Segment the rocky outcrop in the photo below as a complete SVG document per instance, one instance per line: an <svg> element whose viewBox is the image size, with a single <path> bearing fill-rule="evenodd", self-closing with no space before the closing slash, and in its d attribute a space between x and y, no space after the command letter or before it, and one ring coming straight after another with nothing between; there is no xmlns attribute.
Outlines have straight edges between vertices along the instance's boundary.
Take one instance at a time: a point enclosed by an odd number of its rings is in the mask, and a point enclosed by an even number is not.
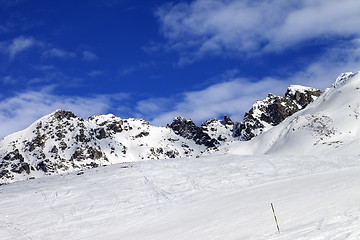
<svg viewBox="0 0 360 240"><path fill-rule="evenodd" d="M284 97L269 94L268 97L263 100L256 102L249 111L245 114L242 122L236 124L234 132L235 137L239 137L242 140L249 140L275 126L282 122L286 118L303 109L321 95L321 91L317 89L295 85L291 85L287 90Z"/></svg>
<svg viewBox="0 0 360 240"><path fill-rule="evenodd" d="M201 145L203 145L207 147L215 147L215 146L220 143L215 139L211 138L202 128L198 127L194 124L192 120L186 120L185 118L179 116L179 117L175 118L172 123L167 127L171 128L174 132L174 133L187 139L189 139L193 140L196 144Z"/></svg>
<svg viewBox="0 0 360 240"><path fill-rule="evenodd" d="M233 136L234 122L226 115L225 115L224 120L220 121L222 120L213 119L205 121L201 126L202 131L209 135L210 137L211 138L217 141L217 143L222 143L227 141L231 141L235 140Z"/></svg>

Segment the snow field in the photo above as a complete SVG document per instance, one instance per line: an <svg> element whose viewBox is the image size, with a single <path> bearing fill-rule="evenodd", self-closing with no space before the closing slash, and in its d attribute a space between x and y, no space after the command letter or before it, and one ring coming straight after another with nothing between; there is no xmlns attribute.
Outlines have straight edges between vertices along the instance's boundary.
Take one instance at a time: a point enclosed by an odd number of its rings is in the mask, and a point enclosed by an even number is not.
<svg viewBox="0 0 360 240"><path fill-rule="evenodd" d="M207 239L360 239L360 233L360 190L360 160L356 157L290 157L223 155L218 154L199 158L187 158L171 160L159 160L119 164L85 171L79 175L72 173L29 180L0 186L0 239L115 239ZM274 205L282 234L278 234L270 205L271 201Z"/></svg>

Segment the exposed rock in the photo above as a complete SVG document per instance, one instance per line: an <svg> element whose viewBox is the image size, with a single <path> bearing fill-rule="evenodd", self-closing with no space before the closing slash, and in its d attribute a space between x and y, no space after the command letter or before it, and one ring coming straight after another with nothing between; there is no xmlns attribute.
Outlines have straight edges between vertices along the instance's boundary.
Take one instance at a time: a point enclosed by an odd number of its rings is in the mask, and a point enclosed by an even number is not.
<svg viewBox="0 0 360 240"><path fill-rule="evenodd" d="M92 147L90 147L87 151L89 158L95 160L100 159L103 155L103 153L97 149Z"/></svg>
<svg viewBox="0 0 360 240"><path fill-rule="evenodd" d="M98 128L100 129L95 129L95 134L97 139L102 139L106 138L106 133L104 129L105 128Z"/></svg>
<svg viewBox="0 0 360 240"><path fill-rule="evenodd" d="M20 154L18 149L14 149L16 150L12 152L9 152L4 158L3 156L3 160L11 161L20 160L18 161L22 162L24 161L24 157Z"/></svg>
<svg viewBox="0 0 360 240"><path fill-rule="evenodd" d="M30 172L30 167L28 163L24 163L24 162L22 163L11 170L13 172L21 174L21 173L25 171L28 175Z"/></svg>
<svg viewBox="0 0 360 240"><path fill-rule="evenodd" d="M139 134L135 136L135 138L139 138L148 136L149 134L149 132L143 132L139 133Z"/></svg>
<svg viewBox="0 0 360 240"><path fill-rule="evenodd" d="M226 115L224 115L224 124L227 125L234 125L234 122L230 119L231 118Z"/></svg>
<svg viewBox="0 0 360 240"><path fill-rule="evenodd" d="M47 168L45 163L43 162L45 161L41 161L41 162L37 164L36 169L39 170L44 171L42 172L47 172Z"/></svg>
<svg viewBox="0 0 360 240"><path fill-rule="evenodd" d="M70 111L58 110L53 114L54 118L55 118L59 121L65 119L70 120L72 118L78 118L75 114Z"/></svg>
<svg viewBox="0 0 360 240"><path fill-rule="evenodd" d="M182 117L178 117L173 120L173 122L167 127L170 127L174 132L174 133L187 139L191 139L196 142L195 143L200 145L204 145L207 147L215 147L218 142L216 139L213 139L199 127L198 127L190 120L186 120L186 119Z"/></svg>
<svg viewBox="0 0 360 240"><path fill-rule="evenodd" d="M52 146L54 147L49 151L52 153L56 153L54 154L58 153L58 150L56 146Z"/></svg>
<svg viewBox="0 0 360 240"><path fill-rule="evenodd" d="M287 90L285 97L287 97L292 100L298 105L299 109L302 109L312 102L322 94L323 93L319 90L314 88L300 86L298 85L291 85Z"/></svg>
<svg viewBox="0 0 360 240"><path fill-rule="evenodd" d="M245 114L242 122L235 124L234 136L246 141L251 139L256 136L279 124L286 118L303 109L317 98L321 94L320 90L308 87L293 85L288 88L288 89L284 97L269 94L268 97L261 101L257 101L249 111L249 112Z"/></svg>
<svg viewBox="0 0 360 240"><path fill-rule="evenodd" d="M234 123L226 114L223 121L215 119L212 119L208 120L201 125L201 129L206 133L213 139L217 141L218 143L222 142L235 140L233 136L233 133Z"/></svg>

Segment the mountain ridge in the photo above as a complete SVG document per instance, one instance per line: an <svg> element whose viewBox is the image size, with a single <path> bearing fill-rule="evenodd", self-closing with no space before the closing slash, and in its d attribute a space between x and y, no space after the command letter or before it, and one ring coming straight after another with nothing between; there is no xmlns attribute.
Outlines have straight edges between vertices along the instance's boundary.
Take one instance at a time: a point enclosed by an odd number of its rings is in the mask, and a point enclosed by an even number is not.
<svg viewBox="0 0 360 240"><path fill-rule="evenodd" d="M303 110L298 112L286 119L277 126L271 129L257 138L242 144L233 143L227 151L231 153L239 153L252 155L256 154L285 155L290 155L295 153L298 155L333 155L337 156L348 155L360 155L360 92L360 76L359 72L348 72L340 75L331 87L326 89L324 93L315 101Z"/></svg>
<svg viewBox="0 0 360 240"><path fill-rule="evenodd" d="M137 118L122 119L111 114L91 116L87 119L82 119L70 111L58 110L41 118L25 129L5 137L0 143L0 184L25 179L73 171L77 171L112 164L153 159L160 159L184 157L197 157L204 154L210 154L217 151L223 144L234 141L247 141L260 134L267 131L287 117L304 108L321 94L320 90L307 87L293 85L288 88L284 97L276 96L271 94L265 99L254 104L252 109L245 115L243 123L233 122L226 114L223 120L211 119L204 122L199 126L190 120L178 116L166 127L155 127L143 119ZM245 138L244 129L249 133ZM255 122L258 125L250 125Z"/></svg>

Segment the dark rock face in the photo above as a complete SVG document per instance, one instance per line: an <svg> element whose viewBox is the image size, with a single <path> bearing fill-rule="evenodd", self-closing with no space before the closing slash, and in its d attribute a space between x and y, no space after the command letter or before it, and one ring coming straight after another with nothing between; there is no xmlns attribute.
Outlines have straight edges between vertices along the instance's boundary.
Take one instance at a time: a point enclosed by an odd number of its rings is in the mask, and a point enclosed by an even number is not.
<svg viewBox="0 0 360 240"><path fill-rule="evenodd" d="M223 121L225 125L234 125L234 122L230 119L231 118L226 115L224 115L224 120Z"/></svg>
<svg viewBox="0 0 360 240"><path fill-rule="evenodd" d="M60 121L61 120L65 119L70 120L72 118L77 118L77 116L73 113L70 111L59 110L55 112L54 115L55 118Z"/></svg>
<svg viewBox="0 0 360 240"><path fill-rule="evenodd" d="M312 102L323 93L320 90L311 88L306 89L302 91L296 91L294 88L293 90L290 86L287 91L285 95L285 97L289 98L290 99L296 103L301 106L301 109L305 108L306 106Z"/></svg>
<svg viewBox="0 0 360 240"><path fill-rule="evenodd" d="M182 117L178 117L173 120L173 121L168 127L172 129L174 133L187 139L191 139L195 141L195 143L200 145L204 145L207 147L214 147L219 143L216 139L212 139L208 134L204 132L202 128L198 127L190 120L186 120L186 119Z"/></svg>
<svg viewBox="0 0 360 240"><path fill-rule="evenodd" d="M187 120L181 117L178 117L174 119L171 125L167 126L172 129L174 133L185 138L194 140L196 144L203 145L209 148L213 148L219 146L223 142L233 140L233 135L234 123L229 117L225 115L223 120L211 119L206 121L202 123L200 127L196 126L191 120Z"/></svg>
<svg viewBox="0 0 360 240"><path fill-rule="evenodd" d="M11 174L11 172L20 174L24 172L28 174L30 173L30 166L28 163L24 162L24 158L22 154L21 155L18 149L14 151L9 153L3 158L3 162L1 163L0 164L0 176L12 175ZM10 167L7 170L6 167Z"/></svg>
<svg viewBox="0 0 360 240"><path fill-rule="evenodd" d="M235 127L234 136L246 141L249 140L267 130L269 127L278 125L280 123L285 119L302 109L303 109L321 95L321 90L299 86L290 86L287 91L284 97L276 96L269 93L268 97L261 101L257 101L249 111L247 114L246 112L242 123L237 123Z"/></svg>
<svg viewBox="0 0 360 240"><path fill-rule="evenodd" d="M208 120L201 125L201 129L206 133L213 139L217 141L221 144L222 142L234 140L233 136L234 122L226 115L225 115L223 120L212 119Z"/></svg>
<svg viewBox="0 0 360 240"><path fill-rule="evenodd" d="M249 111L244 116L243 121L234 123L226 114L223 121L212 119L202 123L201 127L197 127L191 120L187 120L181 117L175 118L172 124L168 125L176 134L188 139L192 139L198 144L202 144L208 147L219 145L223 142L236 139L244 141L250 140L254 137L266 131L270 128L277 125L286 119L286 118L303 109L321 95L321 91L313 88L293 85L288 88L284 97L269 94L268 97L261 101L257 101Z"/></svg>
<svg viewBox="0 0 360 240"><path fill-rule="evenodd" d="M20 160L18 161L22 162L24 161L24 157L20 154L18 149L16 149L16 150L7 154L3 159L6 160L11 161Z"/></svg>

